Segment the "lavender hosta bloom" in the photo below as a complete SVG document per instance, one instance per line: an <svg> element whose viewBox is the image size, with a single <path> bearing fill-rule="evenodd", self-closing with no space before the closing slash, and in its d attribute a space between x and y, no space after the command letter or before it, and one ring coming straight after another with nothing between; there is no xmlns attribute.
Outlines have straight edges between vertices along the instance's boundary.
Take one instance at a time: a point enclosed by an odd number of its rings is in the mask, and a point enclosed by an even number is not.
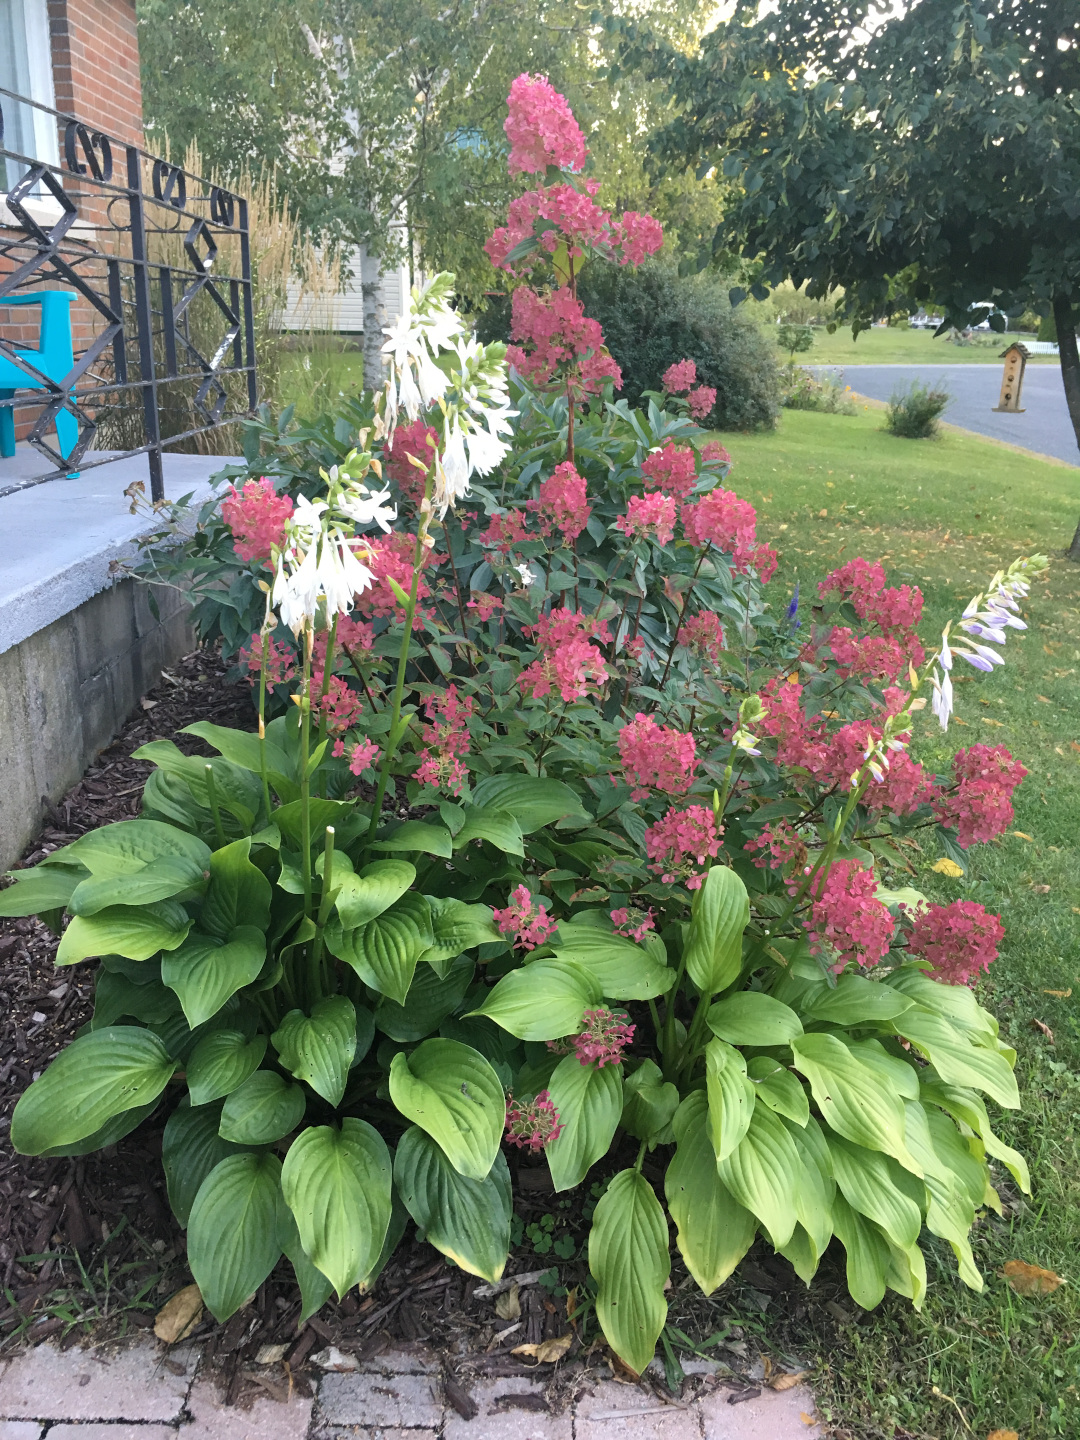
<svg viewBox="0 0 1080 1440"><path fill-rule="evenodd" d="M797 629L799 624L796 618L799 605L799 595L800 591L799 582L796 582L792 598L787 608L786 617L789 622L794 621Z"/></svg>

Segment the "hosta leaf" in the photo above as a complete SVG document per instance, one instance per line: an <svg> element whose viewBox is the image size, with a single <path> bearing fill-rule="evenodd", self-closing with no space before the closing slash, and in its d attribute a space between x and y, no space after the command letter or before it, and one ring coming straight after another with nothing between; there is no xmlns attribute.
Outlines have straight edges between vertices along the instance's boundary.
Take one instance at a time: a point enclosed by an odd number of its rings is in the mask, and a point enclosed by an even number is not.
<svg viewBox="0 0 1080 1440"><path fill-rule="evenodd" d="M967 1088L946 1085L937 1081L924 1081L922 1089L924 1101L938 1105L954 1118L965 1124L981 1138L988 1154L999 1160L1010 1172L1024 1193L1030 1193L1030 1176L1026 1160L1019 1152L1004 1144L992 1130L984 1102L976 1093Z"/></svg>
<svg viewBox="0 0 1080 1440"><path fill-rule="evenodd" d="M843 1026L887 1021L905 1012L914 1002L891 986L854 974L840 975L834 988L827 988L813 995L804 1005L805 1013L812 1019Z"/></svg>
<svg viewBox="0 0 1080 1440"><path fill-rule="evenodd" d="M504 938L495 926L490 906L468 903L448 897L441 898L428 896L435 943L421 958L430 964L438 964L455 959L465 951L482 944L500 941Z"/></svg>
<svg viewBox="0 0 1080 1440"><path fill-rule="evenodd" d="M880 1152L852 1144L835 1135L829 1139L832 1173L845 1198L854 1210L874 1221L889 1239L902 1251L914 1245L922 1228L922 1211L916 1195L921 1199L924 1187L893 1160Z"/></svg>
<svg viewBox="0 0 1080 1440"><path fill-rule="evenodd" d="M799 1125L806 1124L809 1114L809 1104L805 1088L791 1070L778 1061L766 1056L754 1056L747 1063L747 1073L754 1086L757 1097L776 1113L787 1117Z"/></svg>
<svg viewBox="0 0 1080 1440"><path fill-rule="evenodd" d="M755 1087L748 1078L746 1061L742 1054L720 1039L713 1039L705 1049L706 1078L709 1118L708 1130L716 1160L726 1160L740 1143L747 1131L756 1103Z"/></svg>
<svg viewBox="0 0 1080 1440"><path fill-rule="evenodd" d="M66 907L73 892L87 874L85 870L63 867L59 865L43 865L29 870L8 872L15 883L0 892L0 917L20 917L40 914L52 910Z"/></svg>
<svg viewBox="0 0 1080 1440"><path fill-rule="evenodd" d="M283 1194L298 1227L304 1250L315 1266L330 1279L339 1297L366 1277L379 1259L391 1216L391 1158L379 1133L364 1121L347 1116L339 1129L328 1126L308 1128L294 1141L287 1154L282 1175Z"/></svg>
<svg viewBox="0 0 1080 1440"><path fill-rule="evenodd" d="M193 1028L214 1016L235 993L258 978L266 958L264 931L251 926L238 926L226 940L196 932L188 936L184 944L164 957L162 963L162 981L179 996L188 1024Z"/></svg>
<svg viewBox="0 0 1080 1440"><path fill-rule="evenodd" d="M832 1217L832 1202L836 1192L836 1183L833 1177L831 1153L823 1132L815 1118L811 1117L802 1125L785 1122L803 1164L803 1183L794 1198L798 1224L806 1238L807 1250L812 1253L812 1267L806 1263L807 1253L800 1254L799 1259L803 1267L796 1265L798 1273L809 1284L808 1272L811 1277L833 1234Z"/></svg>
<svg viewBox="0 0 1080 1440"><path fill-rule="evenodd" d="M555 950L556 957L574 961L592 974L600 985L603 995L613 999L626 1000L642 1000L651 999L667 992L675 981L676 971L658 963L649 952L626 938L591 926L564 923L559 926Z"/></svg>
<svg viewBox="0 0 1080 1440"><path fill-rule="evenodd" d="M106 1027L81 1036L68 1045L19 1099L12 1117L10 1139L16 1152L36 1156L51 1148L72 1144L89 1138L116 1115L155 1102L177 1067L159 1038L148 1031L131 1026Z"/></svg>
<svg viewBox="0 0 1080 1440"><path fill-rule="evenodd" d="M726 866L715 864L709 870L701 887L695 894L684 953L687 973L704 996L711 996L732 984L740 973L742 961L742 936L749 919L749 901L745 885L735 871Z"/></svg>
<svg viewBox="0 0 1080 1440"><path fill-rule="evenodd" d="M947 1147L935 1145L930 1128L930 1112L918 1102L908 1102L906 1120L910 1146L924 1168L923 1178L928 1200L926 1227L949 1243L957 1259L960 1278L973 1290L982 1291L984 1283L974 1259L968 1235L975 1218L976 1203L962 1177L953 1170L941 1152L949 1153Z"/></svg>
<svg viewBox="0 0 1080 1440"><path fill-rule="evenodd" d="M123 905L110 906L91 916L73 918L61 938L56 957L57 965L75 964L85 959L114 953L138 961L149 959L160 950L173 950L183 942L192 924L182 906L173 901L167 900L134 908Z"/></svg>
<svg viewBox="0 0 1080 1440"><path fill-rule="evenodd" d="M302 1326L307 1319L321 1309L335 1289L329 1278L311 1262L304 1249L296 1222L286 1204L281 1210L280 1221L280 1237L281 1248L292 1264L302 1299L301 1313L298 1323Z"/></svg>
<svg viewBox="0 0 1080 1440"><path fill-rule="evenodd" d="M475 807L509 812L516 820L523 834L527 834L566 817L583 813L582 804L572 789L562 782L523 775L500 774L483 777L472 791Z"/></svg>
<svg viewBox="0 0 1080 1440"><path fill-rule="evenodd" d="M235 1029L222 1029L206 1035L198 1042L185 1068L192 1106L197 1107L226 1096L239 1087L261 1064L267 1045L266 1035L259 1034L249 1040L243 1032Z"/></svg>
<svg viewBox="0 0 1080 1440"><path fill-rule="evenodd" d="M711 1295L732 1273L752 1243L757 1231L757 1219L733 1198L719 1177L708 1129L708 1108L705 1093L695 1090L682 1103L673 1120L677 1148L665 1175L665 1191L669 1210L677 1228L677 1245L689 1271L705 1295Z"/></svg>
<svg viewBox="0 0 1080 1440"><path fill-rule="evenodd" d="M887 1075L863 1061L836 1036L822 1033L805 1034L791 1043L796 1067L810 1082L813 1097L823 1117L832 1129L851 1141L892 1155L916 1175L921 1175L921 1168L905 1143L903 1102Z"/></svg>
<svg viewBox="0 0 1080 1440"><path fill-rule="evenodd" d="M597 1204L589 1239L589 1268L597 1283L596 1314L608 1343L624 1363L637 1374L643 1372L651 1360L668 1311L663 1289L670 1272L668 1229L663 1210L649 1182L637 1171L625 1170L616 1175Z"/></svg>
<svg viewBox="0 0 1080 1440"><path fill-rule="evenodd" d="M258 1288L280 1258L281 1163L273 1153L242 1153L222 1159L202 1182L191 1209L187 1241L187 1260L195 1281L199 1286L205 1305L220 1322L229 1318Z"/></svg>
<svg viewBox="0 0 1080 1440"><path fill-rule="evenodd" d="M251 837L246 837L216 850L209 860L210 880L199 918L199 928L209 935L223 939L232 935L238 927L254 927L265 932L269 925L272 888L266 877L249 859Z"/></svg>
<svg viewBox="0 0 1080 1440"><path fill-rule="evenodd" d="M451 834L444 826L431 824L421 821L410 820L402 823L373 842L373 849L389 851L419 851L447 859L451 858L453 845Z"/></svg>
<svg viewBox="0 0 1080 1440"><path fill-rule="evenodd" d="M416 869L411 863L398 859L377 860L368 865L358 874L349 871L334 877L332 884L338 888L336 907L344 929L351 930L367 923L380 915L409 890L415 879Z"/></svg>
<svg viewBox="0 0 1080 1440"><path fill-rule="evenodd" d="M298 1085L288 1085L275 1071L259 1070L252 1075L225 1099L218 1131L222 1138L242 1145L270 1145L296 1128L302 1121L306 1107L304 1092Z"/></svg>
<svg viewBox="0 0 1080 1440"><path fill-rule="evenodd" d="M277 772L282 776L295 778L295 768L289 755L268 737L262 743L256 733L229 728L206 721L200 721L183 728L179 733L194 735L204 740L230 762L256 774L260 774L264 755L268 771Z"/></svg>
<svg viewBox="0 0 1080 1440"><path fill-rule="evenodd" d="M309 1017L300 1008L288 1012L271 1038L283 1066L296 1078L304 1081L334 1107L340 1103L355 1054L357 1037L356 1012L352 1002L345 995L330 995L316 1002Z"/></svg>
<svg viewBox="0 0 1080 1440"><path fill-rule="evenodd" d="M149 983L136 983L121 974L102 968L98 974L95 987L92 1029L99 1029L113 1024L124 1015L151 1025L160 1024L180 1013L180 1006L176 996L159 982L151 978Z"/></svg>
<svg viewBox="0 0 1080 1440"><path fill-rule="evenodd" d="M155 1099L146 1104L120 1113L109 1120L98 1130L79 1141L47 1148L40 1153L45 1157L67 1157L82 1156L115 1144L133 1131L158 1108L161 1099Z"/></svg>
<svg viewBox="0 0 1080 1440"><path fill-rule="evenodd" d="M453 961L444 979L428 964L418 965L404 1006L384 997L376 1007L374 1021L377 1027L393 1039L403 1043L411 1043L426 1037L438 1029L442 1021L457 1008L469 987L475 971L475 962L468 956L460 956Z"/></svg>
<svg viewBox="0 0 1080 1440"><path fill-rule="evenodd" d="M415 1126L407 1130L399 1143L394 1162L394 1177L397 1190L417 1226L424 1231L428 1241L465 1271L494 1283L501 1278L509 1251L512 1213L511 1181L505 1158L500 1151L488 1176L481 1181L464 1177L450 1164L442 1150L423 1130Z"/></svg>
<svg viewBox="0 0 1080 1440"><path fill-rule="evenodd" d="M886 1077L896 1094L905 1100L919 1099L919 1071L914 1060L905 1054L903 1058L886 1050L883 1044L876 1038L869 1037L859 1040L846 1038L844 1042L853 1054Z"/></svg>
<svg viewBox="0 0 1080 1440"><path fill-rule="evenodd" d="M655 1141L669 1126L679 1105L679 1091L673 1083L665 1082L659 1066L650 1059L646 1059L625 1078L621 1126L639 1140Z"/></svg>
<svg viewBox="0 0 1080 1440"><path fill-rule="evenodd" d="M138 906L169 898L203 886L205 871L197 862L185 857L161 857L133 874L87 877L76 886L67 902L68 908L74 915L91 916L113 905Z"/></svg>
<svg viewBox="0 0 1080 1440"><path fill-rule="evenodd" d="M339 827L356 814L353 804L347 802L311 797L307 803L311 836L321 838L327 826ZM296 800L280 807L273 812L272 820L282 835L287 838L293 848L298 851L302 840L303 830L304 805L302 801Z"/></svg>
<svg viewBox="0 0 1080 1440"><path fill-rule="evenodd" d="M782 1002L761 992L743 991L713 1004L708 1011L708 1024L714 1034L733 1045L766 1046L777 1046L785 1044L803 1033L803 1028L796 1012Z"/></svg>
<svg viewBox="0 0 1080 1440"><path fill-rule="evenodd" d="M776 1247L788 1243L797 1220L796 1201L799 1186L804 1182L804 1171L800 1156L782 1120L765 1106L755 1106L746 1133L735 1150L717 1165L719 1176L735 1199L758 1217Z"/></svg>
<svg viewBox="0 0 1080 1440"><path fill-rule="evenodd" d="M891 1257L885 1238L873 1223L852 1209L841 1195L836 1194L833 1204L833 1218L835 1231L845 1248L847 1256L846 1272L849 1291L859 1305L868 1310L874 1309L884 1296Z"/></svg>
<svg viewBox="0 0 1080 1440"><path fill-rule="evenodd" d="M579 1184L593 1164L608 1152L621 1116L623 1101L623 1087L620 1067L616 1065L582 1065L575 1053L564 1057L555 1068L547 1088L563 1126L560 1135L546 1146L545 1152L556 1191L568 1190Z"/></svg>
<svg viewBox="0 0 1080 1440"><path fill-rule="evenodd" d="M893 1021L893 1028L926 1056L944 1083L981 1089L1005 1108L1018 1108L1020 1103L1016 1080L1008 1061L999 1052L971 1042L963 1032L941 1015L917 1005Z"/></svg>
<svg viewBox="0 0 1080 1440"><path fill-rule="evenodd" d="M205 809L210 809L207 769L213 774L215 796L219 807L235 816L246 829L253 826L262 802L260 781L253 774L221 757L186 756L171 740L159 739L143 745L132 756L156 764L166 774L185 783L198 805Z"/></svg>
<svg viewBox="0 0 1080 1440"><path fill-rule="evenodd" d="M502 1085L490 1063L472 1047L440 1037L426 1040L410 1054L399 1053L393 1058L389 1079L390 1097L400 1112L427 1132L441 1147L454 1168L467 1177L480 1181L488 1175L498 1151L505 1123L506 1106Z"/></svg>
<svg viewBox="0 0 1080 1440"><path fill-rule="evenodd" d="M474 840L485 840L491 843L502 853L524 856L522 830L516 818L507 810L477 807L466 807L464 822L454 837L452 846L456 850Z"/></svg>
<svg viewBox="0 0 1080 1440"><path fill-rule="evenodd" d="M560 1038L577 1032L585 1009L598 1005L602 999L601 985L592 974L574 960L542 959L502 977L488 994L483 1006L469 1014L486 1016L520 1039L532 1041L543 1041Z"/></svg>
<svg viewBox="0 0 1080 1440"><path fill-rule="evenodd" d="M112 823L89 832L64 849L64 862L75 861L83 865L96 877L132 875L153 862L162 859L182 859L190 861L201 871L207 868L211 853L209 847L196 836L169 824L153 820L138 819Z"/></svg>
<svg viewBox="0 0 1080 1440"><path fill-rule="evenodd" d="M972 991L967 985L952 985L932 979L919 966L902 966L890 974L888 984L910 998L919 1005L946 1018L954 1024L976 1036L982 1035L989 1044L998 1034L998 1021L979 1004Z"/></svg>
<svg viewBox="0 0 1080 1440"><path fill-rule="evenodd" d="M222 1139L218 1133L221 1105L215 1104L194 1108L182 1101L166 1123L162 1139L162 1161L166 1179L169 1202L175 1216L182 1229L187 1227L190 1211L202 1182L221 1160L241 1152L237 1146Z"/></svg>
<svg viewBox="0 0 1080 1440"><path fill-rule="evenodd" d="M430 910L425 897L409 891L376 918L353 930L326 929L326 943L332 953L350 965L365 983L399 1003L404 1003L412 982L418 958L433 944Z"/></svg>

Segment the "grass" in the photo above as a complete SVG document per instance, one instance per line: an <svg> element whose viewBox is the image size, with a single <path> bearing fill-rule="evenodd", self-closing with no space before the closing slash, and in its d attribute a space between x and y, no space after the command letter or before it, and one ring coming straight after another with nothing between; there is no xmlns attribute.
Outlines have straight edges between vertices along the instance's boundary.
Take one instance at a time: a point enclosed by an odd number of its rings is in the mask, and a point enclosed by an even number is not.
<svg viewBox="0 0 1080 1440"><path fill-rule="evenodd" d="M296 404L299 417L308 419L333 408L339 394L351 395L359 393L362 388L363 360L360 351L338 349L336 341L307 348L285 351L281 356L280 389L280 405Z"/></svg>
<svg viewBox="0 0 1080 1440"><path fill-rule="evenodd" d="M972 344L958 346L943 337L935 339L932 330L916 330L909 327L876 326L852 340L850 327L839 329L831 335L822 327L815 327L813 349L795 357L799 364L1000 364L1000 353L1012 340L1031 341L1031 335L998 335L987 332L977 332ZM1028 363L1057 365L1060 361L1055 356L1032 356Z"/></svg>
<svg viewBox="0 0 1080 1440"><path fill-rule="evenodd" d="M955 749L973 742L1004 743L1031 771L1015 798L1016 822L998 842L971 850L969 875L956 881L930 872L931 853L908 881L938 901L970 897L1000 911L1008 933L1002 954L981 988L981 998L1000 1018L1003 1038L1018 1050L1023 1109L998 1113L996 1129L1027 1155L1034 1176L1031 1199L1004 1187L1005 1215L979 1219L973 1242L987 1285L980 1296L960 1285L946 1245L927 1246L931 1286L921 1314L891 1294L873 1314L839 1323L811 1307L803 1344L819 1356L816 1382L821 1410L841 1434L861 1440L910 1435L922 1440L983 1440L993 1429L1017 1430L1022 1440L1080 1436L1080 825L1080 568L1060 558L1080 511L1077 472L953 431L932 442L897 439L880 430L880 412L862 410L853 417L786 411L774 433L724 439L734 457L733 486L759 507L759 532L781 551L781 567L772 587L776 603L785 603L798 579L805 608L821 575L856 554L884 560L891 583L919 584L927 600L923 636L930 638L994 572L1020 553L1048 552L1052 565L1025 608L1029 631L1009 637L1006 666L991 677L957 669L957 718L945 737L928 718L915 751L930 767L945 770ZM1064 1275L1069 1282L1051 1296L1027 1299L1013 1293L999 1273L1009 1259L1025 1260Z"/></svg>

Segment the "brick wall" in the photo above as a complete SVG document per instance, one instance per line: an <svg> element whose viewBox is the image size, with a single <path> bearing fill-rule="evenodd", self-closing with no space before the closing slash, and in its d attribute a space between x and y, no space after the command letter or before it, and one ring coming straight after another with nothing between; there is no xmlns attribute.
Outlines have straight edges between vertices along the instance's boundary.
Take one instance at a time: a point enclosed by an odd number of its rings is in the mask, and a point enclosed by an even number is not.
<svg viewBox="0 0 1080 1440"><path fill-rule="evenodd" d="M135 7L134 0L48 0L56 106L126 142L142 143L142 107Z"/></svg>

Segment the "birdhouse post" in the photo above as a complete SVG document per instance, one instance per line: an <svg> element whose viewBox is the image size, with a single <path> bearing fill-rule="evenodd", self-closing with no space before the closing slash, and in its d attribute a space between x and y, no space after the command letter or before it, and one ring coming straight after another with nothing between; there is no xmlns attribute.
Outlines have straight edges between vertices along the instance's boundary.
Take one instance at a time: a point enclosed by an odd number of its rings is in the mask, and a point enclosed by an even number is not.
<svg viewBox="0 0 1080 1440"><path fill-rule="evenodd" d="M1005 361L998 407L994 407L995 412L1024 413L1020 403L1025 366L1030 353L1022 343L1014 341L999 357Z"/></svg>

